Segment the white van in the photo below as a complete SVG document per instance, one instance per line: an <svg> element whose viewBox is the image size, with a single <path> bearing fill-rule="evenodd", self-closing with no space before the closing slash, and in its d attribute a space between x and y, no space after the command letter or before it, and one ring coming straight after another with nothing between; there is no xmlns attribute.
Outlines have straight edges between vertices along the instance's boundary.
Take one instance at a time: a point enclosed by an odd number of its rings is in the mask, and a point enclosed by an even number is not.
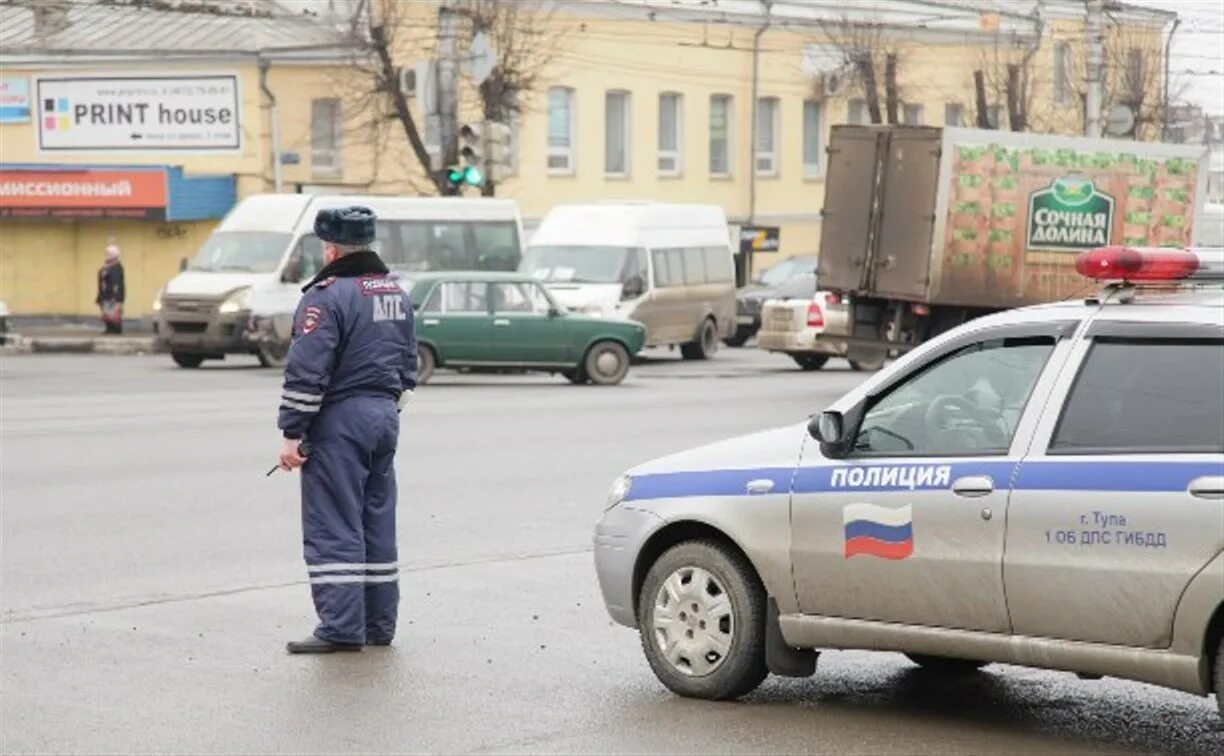
<svg viewBox="0 0 1224 756"><path fill-rule="evenodd" d="M281 366L287 353L294 310L301 295L300 288L323 267L321 244L312 231L318 210L359 204L372 208L378 217L375 247L389 267L408 280L414 271L445 270L515 270L521 259L521 223L516 204L508 199L411 198L346 195L264 194L244 198L228 214L192 260L161 291L155 304L157 339L180 367L197 367L206 359L221 358L228 354L255 354L264 366Z"/></svg>
<svg viewBox="0 0 1224 756"><path fill-rule="evenodd" d="M606 203L591 205L561 205L548 212L532 238L519 269L545 283L559 302L571 309L590 314L636 320L647 327L647 346L679 345L685 359L705 359L715 352L721 339L729 337L736 327L734 262L728 225L721 207L708 205L656 203Z"/></svg>

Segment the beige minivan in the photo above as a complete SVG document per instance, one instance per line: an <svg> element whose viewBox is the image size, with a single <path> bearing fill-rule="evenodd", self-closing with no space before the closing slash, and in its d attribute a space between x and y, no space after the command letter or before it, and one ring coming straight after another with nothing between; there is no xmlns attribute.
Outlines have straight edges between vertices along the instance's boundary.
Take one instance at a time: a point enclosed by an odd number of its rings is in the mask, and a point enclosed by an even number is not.
<svg viewBox="0 0 1224 756"><path fill-rule="evenodd" d="M624 318L641 322L647 328L647 346L679 345L685 359L707 359L736 328L734 263L726 217L720 207L711 205L619 202L588 205L564 205L554 208L545 217L526 250L520 270L544 283L560 303L572 310L596 316Z"/></svg>

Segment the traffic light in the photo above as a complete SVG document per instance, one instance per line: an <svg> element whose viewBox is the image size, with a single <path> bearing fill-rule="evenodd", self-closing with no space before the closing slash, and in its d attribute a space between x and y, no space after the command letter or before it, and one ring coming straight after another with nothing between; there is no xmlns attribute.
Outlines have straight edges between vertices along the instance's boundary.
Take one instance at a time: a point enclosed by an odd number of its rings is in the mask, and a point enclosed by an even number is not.
<svg viewBox="0 0 1224 756"><path fill-rule="evenodd" d="M470 186L479 187L483 185L485 181L483 165L485 158L483 153L482 134L482 126L478 123L467 123L460 128L459 135L460 146L459 151L460 165L449 168L446 175L449 183L454 187Z"/></svg>

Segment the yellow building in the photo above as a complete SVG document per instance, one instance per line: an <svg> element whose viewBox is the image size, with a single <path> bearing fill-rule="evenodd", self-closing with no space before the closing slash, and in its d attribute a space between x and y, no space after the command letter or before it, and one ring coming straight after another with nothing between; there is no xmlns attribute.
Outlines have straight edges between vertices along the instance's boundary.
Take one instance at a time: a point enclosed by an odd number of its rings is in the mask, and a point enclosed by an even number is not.
<svg viewBox="0 0 1224 756"><path fill-rule="evenodd" d="M439 0L384 0L371 5L339 0L217 0L229 14L50 1L0 7L0 297L18 314L91 314L96 269L108 240L122 246L129 279L129 314L145 314L157 290L214 226L225 202L200 200L203 184L186 191L191 180L228 179L233 198L267 190L418 194L435 192L407 140L368 44L370 24L385 23L397 73L439 53ZM995 0L868 0L848 4L751 0L576 0L556 3L521 3L518 22L536 43L517 59L535 74L534 86L514 97L520 113L512 119L513 171L497 184L497 195L517 198L528 230L556 203L651 199L721 204L734 225L779 226L781 250L754 258L758 271L781 256L818 253L826 148L830 125L869 119L865 82L871 69L884 118L891 89L899 123L975 125L978 71L989 124L1007 129L1012 111L1033 131L1083 133L1084 3L1065 0L1020 3ZM1172 15L1130 7L1105 18L1105 111L1122 102L1139 116L1134 134L1155 139L1162 96L1163 37ZM138 219L96 206L65 213L8 192L38 170L103 172L106 165L121 172L159 165L167 187L162 205ZM47 128L48 107L77 96L96 106L120 102L121 79L142 90L166 82L144 112L171 121L130 144L121 113L71 109L69 115L104 121L80 137ZM456 22L455 58L463 63L474 31L458 0L444 5ZM459 77L460 121L480 121L479 91L468 75ZM412 95L406 98L422 141L437 160L437 120L423 117ZM213 108L210 124L174 123L175 111ZM25 87L28 115L24 122L4 109ZM184 95L193 80L205 87L195 98ZM32 202L38 212L16 212L17 205Z"/></svg>

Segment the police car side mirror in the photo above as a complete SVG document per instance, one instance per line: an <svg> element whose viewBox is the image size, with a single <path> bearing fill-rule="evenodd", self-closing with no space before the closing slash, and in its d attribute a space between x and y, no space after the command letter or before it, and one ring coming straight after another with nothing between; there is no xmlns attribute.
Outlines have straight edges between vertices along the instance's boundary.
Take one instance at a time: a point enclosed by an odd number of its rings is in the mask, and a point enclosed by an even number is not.
<svg viewBox="0 0 1224 756"><path fill-rule="evenodd" d="M808 423L808 433L821 444L822 453L827 457L836 458L845 456L848 451L846 441L845 420L841 412L827 411L815 416Z"/></svg>

